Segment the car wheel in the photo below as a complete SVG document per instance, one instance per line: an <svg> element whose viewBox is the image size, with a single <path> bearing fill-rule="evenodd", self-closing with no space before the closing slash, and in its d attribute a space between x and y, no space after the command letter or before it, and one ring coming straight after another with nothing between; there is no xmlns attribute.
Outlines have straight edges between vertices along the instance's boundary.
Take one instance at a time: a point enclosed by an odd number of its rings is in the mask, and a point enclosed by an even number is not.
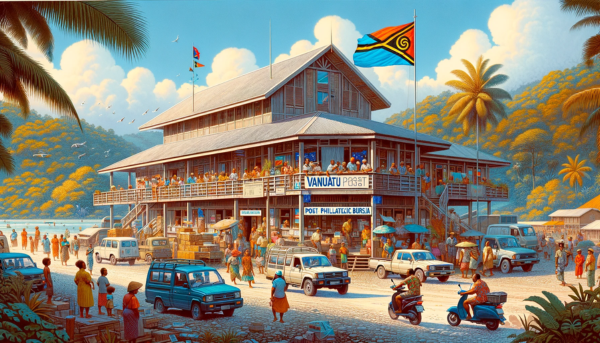
<svg viewBox="0 0 600 343"><path fill-rule="evenodd" d="M522 268L524 272L530 272L532 270L533 266L534 265L523 265Z"/></svg>
<svg viewBox="0 0 600 343"><path fill-rule="evenodd" d="M191 315L194 320L198 320L202 319L203 314L202 313L200 304L196 302L195 301L192 305L191 310Z"/></svg>
<svg viewBox="0 0 600 343"><path fill-rule="evenodd" d="M448 323L452 326L458 326L461 322L461 320L458 315L459 314L453 313L452 312L448 314L447 319Z"/></svg>
<svg viewBox="0 0 600 343"><path fill-rule="evenodd" d="M415 276L419 279L421 283L425 283L427 279L424 272L420 269L417 269L415 272Z"/></svg>
<svg viewBox="0 0 600 343"><path fill-rule="evenodd" d="M162 300L160 299L156 299L155 302L155 306L154 306L156 311L160 313L166 313L167 311L167 309L164 304Z"/></svg>
<svg viewBox="0 0 600 343"><path fill-rule="evenodd" d="M147 256L146 254L145 261L150 264L151 262L152 264L152 256L148 254Z"/></svg>
<svg viewBox="0 0 600 343"><path fill-rule="evenodd" d="M344 285L337 289L337 290L340 295L344 295L347 294L349 287L349 285L345 284L347 285Z"/></svg>
<svg viewBox="0 0 600 343"><path fill-rule="evenodd" d="M100 264L101 262L102 264L102 259L98 253L96 254L95 255L96 259L95 257L96 262Z"/></svg>
<svg viewBox="0 0 600 343"><path fill-rule="evenodd" d="M421 318L421 313L417 312L414 318L410 319L409 317L409 322L413 325L419 325L421 321L422 317Z"/></svg>
<svg viewBox="0 0 600 343"><path fill-rule="evenodd" d="M310 296L314 296L317 292L317 290L315 286L311 280L306 280L303 288L305 295Z"/></svg>
<svg viewBox="0 0 600 343"><path fill-rule="evenodd" d="M388 306L388 313L391 319L396 320L397 320L399 316L396 314L391 306Z"/></svg>
<svg viewBox="0 0 600 343"><path fill-rule="evenodd" d="M438 277L438 280L443 283L444 282L448 281L449 280L449 276L442 276Z"/></svg>
<svg viewBox="0 0 600 343"><path fill-rule="evenodd" d="M135 264L135 260L129 260L128 263L129 261L129 265L133 266Z"/></svg>
<svg viewBox="0 0 600 343"><path fill-rule="evenodd" d="M499 320L491 320L487 322L486 321L486 326L489 330L494 331L498 329L499 325Z"/></svg>
<svg viewBox="0 0 600 343"><path fill-rule="evenodd" d="M113 255L111 255L110 258L110 262L112 265L116 265L117 264L117 260L115 256Z"/></svg>
<svg viewBox="0 0 600 343"><path fill-rule="evenodd" d="M224 310L222 311L225 317L229 317L233 316L234 312L235 309L230 309L228 310Z"/></svg>
<svg viewBox="0 0 600 343"><path fill-rule="evenodd" d="M389 273L387 272L383 266L379 266L377 270L377 275L379 279L385 279L387 278Z"/></svg>
<svg viewBox="0 0 600 343"><path fill-rule="evenodd" d="M512 272L512 266L509 260L508 259L504 259L501 264L500 267L502 273L507 274Z"/></svg>

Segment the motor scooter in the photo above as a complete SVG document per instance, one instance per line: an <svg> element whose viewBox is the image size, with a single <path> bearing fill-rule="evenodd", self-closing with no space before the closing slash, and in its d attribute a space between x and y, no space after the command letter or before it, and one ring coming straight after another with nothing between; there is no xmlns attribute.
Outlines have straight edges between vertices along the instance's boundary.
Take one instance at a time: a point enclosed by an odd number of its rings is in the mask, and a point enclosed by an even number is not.
<svg viewBox="0 0 600 343"><path fill-rule="evenodd" d="M505 319L502 305L506 300L506 293L498 292L499 293L488 294L488 302L474 306L473 311L473 317L467 321L474 323L484 325L490 330L497 330L500 324L504 325ZM448 309L447 321L452 326L458 326L461 322L461 320L467 320L467 313L463 305L468 296L459 284L460 291L458 293L461 297L457 306L453 306Z"/></svg>
<svg viewBox="0 0 600 343"><path fill-rule="evenodd" d="M397 304L395 300L397 296L408 291L404 289L404 284L400 289L396 290L392 297L388 307L388 312L391 318L395 320L401 316L408 319L412 325L419 325L421 321L421 314L424 310L422 296L420 295L406 298L402 300L402 309L397 308ZM393 285L389 287L392 289L396 287L396 286L392 278Z"/></svg>

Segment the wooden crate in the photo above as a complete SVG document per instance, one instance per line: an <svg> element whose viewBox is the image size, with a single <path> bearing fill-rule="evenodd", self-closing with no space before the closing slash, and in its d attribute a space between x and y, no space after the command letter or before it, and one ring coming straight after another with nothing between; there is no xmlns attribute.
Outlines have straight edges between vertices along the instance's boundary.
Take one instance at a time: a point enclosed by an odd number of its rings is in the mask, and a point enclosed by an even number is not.
<svg viewBox="0 0 600 343"><path fill-rule="evenodd" d="M154 342L170 342L170 340L169 335L174 334L174 332L163 330L156 330L152 331L152 338Z"/></svg>
<svg viewBox="0 0 600 343"><path fill-rule="evenodd" d="M143 327L146 329L151 329L158 328L159 322L160 322L160 318L156 316L152 315L148 316L141 316L140 319L141 317L143 323Z"/></svg>

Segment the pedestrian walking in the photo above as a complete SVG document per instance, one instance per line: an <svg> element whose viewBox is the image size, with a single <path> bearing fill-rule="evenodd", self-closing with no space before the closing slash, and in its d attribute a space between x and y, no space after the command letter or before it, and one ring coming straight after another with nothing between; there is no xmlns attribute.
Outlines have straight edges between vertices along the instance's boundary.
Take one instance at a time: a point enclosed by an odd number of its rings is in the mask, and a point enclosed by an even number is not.
<svg viewBox="0 0 600 343"><path fill-rule="evenodd" d="M435 237L435 234L431 240L431 251L435 258L439 260L440 260L441 256L441 253L439 247L439 241L436 235Z"/></svg>
<svg viewBox="0 0 600 343"><path fill-rule="evenodd" d="M343 241L341 244L341 246L339 251L340 253L340 258L341 268L344 269L348 269L348 261L347 256L349 252Z"/></svg>
<svg viewBox="0 0 600 343"><path fill-rule="evenodd" d="M90 242L88 249L86 250L87 262L88 268L90 275L93 275L94 254L94 249L91 243Z"/></svg>
<svg viewBox="0 0 600 343"><path fill-rule="evenodd" d="M585 266L587 281L587 286L590 287L590 291L593 291L593 288L595 284L595 265L596 263L594 255L594 251L591 247L588 250L588 255L586 259Z"/></svg>
<svg viewBox="0 0 600 343"><path fill-rule="evenodd" d="M573 252L574 246L573 241L573 237L568 237L567 246L566 245L567 260L567 262L570 256L573 260L574 259Z"/></svg>
<svg viewBox="0 0 600 343"><path fill-rule="evenodd" d="M233 250L233 244L229 244L225 250L224 253L224 262L226 265L229 258L230 257Z"/></svg>
<svg viewBox="0 0 600 343"><path fill-rule="evenodd" d="M478 266L479 253L478 248L474 247L470 249L469 253L470 257L469 268L471 271L471 277L473 277L474 276Z"/></svg>
<svg viewBox="0 0 600 343"><path fill-rule="evenodd" d="M274 274L274 279L272 283L271 296L271 305L274 318L273 322L277 321L277 317L276 314L279 313L279 322L284 323L283 319L283 315L287 312L289 308L289 304L287 300L286 293L288 286L284 278L281 270L279 270Z"/></svg>
<svg viewBox="0 0 600 343"><path fill-rule="evenodd" d="M240 262L239 258L238 258L240 254L239 250L234 249L231 255L227 261L227 273L230 273L230 277L232 282L237 286L236 279L242 280L239 272Z"/></svg>
<svg viewBox="0 0 600 343"><path fill-rule="evenodd" d="M53 283L50 270L49 267L51 264L51 259L47 257L42 260L42 264L46 267L44 267L43 275L44 274L47 300L46 304L53 305L52 301L53 293Z"/></svg>
<svg viewBox="0 0 600 343"><path fill-rule="evenodd" d="M24 227L22 233L21 231L22 245L22 250L27 250L28 241L27 237L27 233L25 228Z"/></svg>
<svg viewBox="0 0 600 343"><path fill-rule="evenodd" d="M259 236L258 232L256 231L256 227L252 227L251 229L250 238L250 242L251 256L256 256L256 243Z"/></svg>
<svg viewBox="0 0 600 343"><path fill-rule="evenodd" d="M61 243L61 265L64 263L65 266L67 266L67 262L69 259L69 253L70 245L66 238L63 238L63 240Z"/></svg>
<svg viewBox="0 0 600 343"><path fill-rule="evenodd" d="M555 254L555 265L556 269L555 274L557 275L557 279L560 281L562 286L566 286L564 276L564 272L568 264L567 252L564 249L564 242L558 242L558 249Z"/></svg>
<svg viewBox="0 0 600 343"><path fill-rule="evenodd" d="M123 310L122 317L123 315L124 335L126 341L133 343L135 343L137 338L139 337L138 325L139 317L140 319L139 310L140 304L135 294L137 294L139 290L143 285L141 283L134 281L129 283L127 290L128 292L123 298Z"/></svg>
<svg viewBox="0 0 600 343"><path fill-rule="evenodd" d="M101 275L97 280L98 290L98 312L99 316L104 314L101 310L102 306L107 307L107 287L111 285L110 284L106 276L107 274L107 269L102 267L100 271Z"/></svg>
<svg viewBox="0 0 600 343"><path fill-rule="evenodd" d="M461 250L460 248L459 256L458 260L460 261L460 269L462 276L462 278L468 278L469 265L470 261L471 258L469 253L469 249L463 248Z"/></svg>
<svg viewBox="0 0 600 343"><path fill-rule="evenodd" d="M331 243L330 248L328 251L328 257L332 265L333 266L337 266L337 253L335 249L333 243L332 245Z"/></svg>
<svg viewBox="0 0 600 343"><path fill-rule="evenodd" d="M18 234L17 234L15 229L13 229L11 234L10 236L12 247L16 248L17 246L18 248L18 243L17 238L18 240Z"/></svg>
<svg viewBox="0 0 600 343"><path fill-rule="evenodd" d="M447 257L447 261L456 265L455 257L456 253L456 249L455 245L457 244L457 240L454 236L454 232L450 232L450 236L446 239Z"/></svg>
<svg viewBox="0 0 600 343"><path fill-rule="evenodd" d="M107 312L107 316L112 316L112 310L114 307L114 298L113 293L114 293L116 289L112 286L108 286L107 289L107 302L106 306Z"/></svg>
<svg viewBox="0 0 600 343"><path fill-rule="evenodd" d="M261 252L262 251L258 250L255 252L257 253L257 257L255 258L257 265L259 269L259 274L264 274L265 260L263 256L262 257Z"/></svg>
<svg viewBox="0 0 600 343"><path fill-rule="evenodd" d="M51 249L50 245L51 246L50 240L48 239L47 235L44 235L42 240L43 252L45 255L46 253L47 258L50 258Z"/></svg>
<svg viewBox="0 0 600 343"><path fill-rule="evenodd" d="M76 258L78 258L78 255L80 247L80 243L78 239L77 235L74 235L74 239L72 243L73 247L73 251Z"/></svg>
<svg viewBox="0 0 600 343"><path fill-rule="evenodd" d="M36 253L38 250L38 249L40 241L41 234L39 230L39 227L36 226L35 229L34 237L35 251Z"/></svg>
<svg viewBox="0 0 600 343"><path fill-rule="evenodd" d="M260 235L257 241L257 244L259 247L260 252L262 257L265 258L268 244L269 243L267 238L265 236L265 232L261 230Z"/></svg>
<svg viewBox="0 0 600 343"><path fill-rule="evenodd" d="M584 264L586 260L584 256L582 254L582 250L578 249L574 260L575 264L575 275L577 279L578 279L582 278L584 266Z"/></svg>
<svg viewBox="0 0 600 343"><path fill-rule="evenodd" d="M249 283L249 287L253 289L252 284L254 281L254 270L252 262L252 259L250 255L250 250L246 250L242 259L242 266L243 272L242 276L241 281L246 281Z"/></svg>
<svg viewBox="0 0 600 343"><path fill-rule="evenodd" d="M51 241L52 245L52 250L53 260L55 260L58 258L59 258L59 243L56 233Z"/></svg>
<svg viewBox="0 0 600 343"><path fill-rule="evenodd" d="M93 294L92 290L95 288L90 274L85 270L86 266L85 262L81 260L76 262L76 265L79 269L75 277L74 281L77 286L77 297L78 305L80 308L80 318L91 318L91 315L89 315L89 310L94 304ZM83 316L85 311L85 317Z"/></svg>
<svg viewBox="0 0 600 343"><path fill-rule="evenodd" d="M549 244L546 239L544 234L543 236L542 234L540 241L540 247L541 247L544 254L544 259L547 260L549 259Z"/></svg>
<svg viewBox="0 0 600 343"><path fill-rule="evenodd" d="M34 251L34 242L33 237L30 236L29 239L29 245L31 254L33 255L35 254Z"/></svg>
<svg viewBox="0 0 600 343"><path fill-rule="evenodd" d="M492 248L490 245L490 241L486 241L485 246L483 252L483 268L482 275L486 277L486 271L490 271L490 277L494 275L493 272L493 265L494 257Z"/></svg>

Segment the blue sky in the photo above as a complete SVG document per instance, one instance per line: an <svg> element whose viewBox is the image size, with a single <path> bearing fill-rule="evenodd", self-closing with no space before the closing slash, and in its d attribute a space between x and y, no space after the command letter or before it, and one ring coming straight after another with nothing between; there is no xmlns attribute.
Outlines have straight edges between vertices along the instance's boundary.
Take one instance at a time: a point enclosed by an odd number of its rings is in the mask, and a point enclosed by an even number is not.
<svg viewBox="0 0 600 343"><path fill-rule="evenodd" d="M268 26L271 19L273 28L273 59L281 60L329 43L330 25L334 27L334 42L350 59L358 37L385 27L403 24L413 20L413 9L417 9L417 68L419 99L448 90L443 83L452 78L450 71L462 67L461 58L473 60L482 55L504 65L502 71L511 77L505 88L509 90L539 79L551 70L567 68L580 62L581 47L585 39L594 33L592 29L574 32L568 29L578 18L561 12L558 0L523 0L501 1L497 0L361 1L224 1L157 1L137 2L147 19L150 47L145 56L135 61L129 61L95 44L55 30L55 59L51 65L31 45L27 51L45 66L65 88L77 106L82 118L120 133L136 132L139 125L191 94L191 86L186 84L190 77L192 43L201 51L201 62L207 66L197 70L199 85L213 85L268 64ZM382 121L393 113L413 106L411 77L407 66L361 69L371 81L392 103L392 109L374 112L373 119ZM42 113L50 113L44 105L34 101L32 106ZM179 43L171 43L178 35ZM149 114L141 116L149 108ZM150 112L158 107L157 113ZM124 122L117 123L124 116Z"/></svg>

